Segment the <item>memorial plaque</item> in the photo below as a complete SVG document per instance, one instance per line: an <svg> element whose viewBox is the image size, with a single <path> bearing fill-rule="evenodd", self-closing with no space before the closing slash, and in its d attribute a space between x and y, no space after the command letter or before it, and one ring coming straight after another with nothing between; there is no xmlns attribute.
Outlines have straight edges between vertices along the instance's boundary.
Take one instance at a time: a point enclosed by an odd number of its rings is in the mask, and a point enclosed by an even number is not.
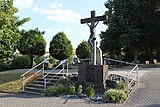
<svg viewBox="0 0 160 107"><path fill-rule="evenodd" d="M89 66L87 67L86 68L86 82L93 82L94 80L94 66L87 65Z"/></svg>

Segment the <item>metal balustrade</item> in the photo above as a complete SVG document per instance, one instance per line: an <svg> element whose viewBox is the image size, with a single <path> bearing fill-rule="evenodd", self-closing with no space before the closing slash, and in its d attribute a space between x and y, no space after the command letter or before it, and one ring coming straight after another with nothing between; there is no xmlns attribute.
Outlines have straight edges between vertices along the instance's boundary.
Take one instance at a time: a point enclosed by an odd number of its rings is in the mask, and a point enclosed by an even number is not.
<svg viewBox="0 0 160 107"><path fill-rule="evenodd" d="M21 75L22 79L23 86L23 90L24 92L24 88L27 81L29 81L29 80L40 72L42 72L44 76L44 65L47 60L48 62L48 59L46 59L40 63L27 71L23 74ZM31 72L33 71L35 72L30 76L27 76L27 74L29 74ZM35 69L38 67L42 67L41 66L43 67L39 70ZM34 70L35 70L36 71L34 71Z"/></svg>
<svg viewBox="0 0 160 107"><path fill-rule="evenodd" d="M126 78L127 76L127 81L126 81L128 85L128 94L132 89L131 90L133 84L134 85L136 82L137 84L139 80L138 80L139 66L138 64L128 62L112 59L108 58L104 58L104 64L107 64L111 67L109 68L121 70L119 68L115 68L112 64L112 62L118 63L121 64L135 66L127 73Z"/></svg>

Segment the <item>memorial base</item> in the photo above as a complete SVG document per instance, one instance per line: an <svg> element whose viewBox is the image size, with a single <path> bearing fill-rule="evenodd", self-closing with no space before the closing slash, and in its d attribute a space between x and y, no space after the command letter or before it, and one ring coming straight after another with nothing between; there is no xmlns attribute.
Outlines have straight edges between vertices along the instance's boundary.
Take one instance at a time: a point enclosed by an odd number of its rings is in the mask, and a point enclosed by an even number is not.
<svg viewBox="0 0 160 107"><path fill-rule="evenodd" d="M78 81L84 83L86 83L88 85L94 85L94 90L95 88L96 93L103 93L105 89L105 82L108 77L108 65L86 65L80 64L78 67Z"/></svg>

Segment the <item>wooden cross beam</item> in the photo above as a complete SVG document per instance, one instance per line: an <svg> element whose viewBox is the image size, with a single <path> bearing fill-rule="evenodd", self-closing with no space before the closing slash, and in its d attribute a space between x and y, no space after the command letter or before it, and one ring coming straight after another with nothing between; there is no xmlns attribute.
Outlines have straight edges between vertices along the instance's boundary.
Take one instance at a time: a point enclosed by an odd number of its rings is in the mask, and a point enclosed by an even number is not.
<svg viewBox="0 0 160 107"><path fill-rule="evenodd" d="M94 23L98 21L104 21L108 18L107 17L106 15L102 16L97 16L96 18L96 14L95 11L91 11L91 18L80 19L82 20L80 22L82 23L80 24L91 23L93 22Z"/></svg>
<svg viewBox="0 0 160 107"><path fill-rule="evenodd" d="M80 20L80 23L83 24L87 23L88 26L90 27L90 31L91 35L90 34L89 42L92 48L91 53L91 64L96 65L96 43L95 32L95 28L99 21L103 21L107 19L107 16L106 15L102 16L97 16L96 18L96 14L95 11L91 11L91 18L87 18L83 19ZM91 23L90 26L88 23Z"/></svg>

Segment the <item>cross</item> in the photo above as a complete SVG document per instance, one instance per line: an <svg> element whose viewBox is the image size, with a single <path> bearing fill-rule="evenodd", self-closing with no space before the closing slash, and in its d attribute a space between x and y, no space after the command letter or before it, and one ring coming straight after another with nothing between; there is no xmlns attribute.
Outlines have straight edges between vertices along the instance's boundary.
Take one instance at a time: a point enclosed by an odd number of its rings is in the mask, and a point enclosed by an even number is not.
<svg viewBox="0 0 160 107"><path fill-rule="evenodd" d="M97 16L96 18L96 12L95 11L91 11L91 18L87 18L83 19L80 20L80 23L83 24L87 23L87 25L88 25L90 29L90 33L91 33L88 41L92 48L91 53L91 63L92 65L96 65L96 43L95 32L95 28L99 22L100 21L104 21L108 18L107 17L106 15L102 16ZM91 23L90 25L88 24Z"/></svg>

